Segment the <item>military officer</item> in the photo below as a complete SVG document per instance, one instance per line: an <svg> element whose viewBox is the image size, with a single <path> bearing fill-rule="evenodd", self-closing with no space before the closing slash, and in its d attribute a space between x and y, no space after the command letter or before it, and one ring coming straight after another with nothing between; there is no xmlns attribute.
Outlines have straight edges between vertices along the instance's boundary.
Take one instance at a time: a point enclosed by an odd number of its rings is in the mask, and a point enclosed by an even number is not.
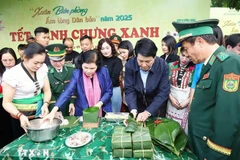
<svg viewBox="0 0 240 160"><path fill-rule="evenodd" d="M66 52L65 50L66 46L62 44L50 44L52 45L48 45L46 48L48 51L49 58L50 60L51 66L49 66L48 77L49 77L50 85L52 93L52 97L50 102L49 109L50 110L54 107L55 103L58 98L70 81L74 68L63 65L65 64L65 58ZM68 100L64 105L65 105L61 111L63 116L74 115L74 110L73 110L75 99L75 98L73 95L69 102Z"/></svg>
<svg viewBox="0 0 240 160"><path fill-rule="evenodd" d="M119 55L118 45L119 47L119 45L122 41L121 37L118 35L115 34L111 36L110 39L114 45L115 49Z"/></svg>
<svg viewBox="0 0 240 160"><path fill-rule="evenodd" d="M195 64L203 62L204 64L195 92L191 106L189 116L189 126L188 141L190 149L198 156L200 160L205 159L211 160L240 159L239 154L240 132L240 120L239 116L240 110L240 91L239 87L240 71L240 57L233 53L226 50L223 46L219 46L215 37L214 38L212 27L217 25L219 21L216 18L188 23L172 22L173 25L179 33L179 44L183 46L187 55Z"/></svg>

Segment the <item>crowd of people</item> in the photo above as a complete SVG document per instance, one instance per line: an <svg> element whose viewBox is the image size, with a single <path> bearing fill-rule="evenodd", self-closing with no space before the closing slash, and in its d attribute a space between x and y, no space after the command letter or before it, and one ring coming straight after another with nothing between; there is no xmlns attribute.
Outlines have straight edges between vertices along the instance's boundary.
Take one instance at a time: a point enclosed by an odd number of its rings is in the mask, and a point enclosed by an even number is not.
<svg viewBox="0 0 240 160"><path fill-rule="evenodd" d="M49 28L39 27L34 30L34 36L29 36L26 44L19 44L17 49L19 56L18 60L13 48L4 47L0 51L0 72L1 92L0 121L1 125L0 132L1 136L0 148L23 134L31 119L40 117L51 120L55 117L60 117L72 115L81 116L84 109L95 105L100 108L99 117L103 116L108 112L129 112L133 114L137 121L145 121L150 117L166 117L171 118L178 122L188 136L188 147L201 159L224 159L240 156L236 149L240 144L240 120L238 116L240 109L239 90L240 72L239 68L240 62L240 34L231 34L225 40L217 19L185 23L173 22L173 26L179 31L179 41L170 35L166 35L160 42L163 50L159 51L155 43L149 38L140 38L134 46L129 40L123 40L117 35L100 39L95 49L91 37L87 35L82 36L79 41L82 52L78 53L74 49L74 40L69 37L64 38L61 43L50 44L49 39Z"/></svg>

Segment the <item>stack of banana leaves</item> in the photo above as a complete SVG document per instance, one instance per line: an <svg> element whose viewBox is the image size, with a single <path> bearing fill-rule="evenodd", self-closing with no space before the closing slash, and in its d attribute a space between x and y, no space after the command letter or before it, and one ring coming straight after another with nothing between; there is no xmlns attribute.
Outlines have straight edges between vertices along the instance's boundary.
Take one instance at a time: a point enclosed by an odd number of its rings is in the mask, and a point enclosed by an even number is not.
<svg viewBox="0 0 240 160"><path fill-rule="evenodd" d="M165 118L158 118L156 119L151 119L146 122L149 129L153 144L164 149L173 153L179 156L183 150L184 150L187 143L187 136L184 131L179 124L179 123L171 119Z"/></svg>

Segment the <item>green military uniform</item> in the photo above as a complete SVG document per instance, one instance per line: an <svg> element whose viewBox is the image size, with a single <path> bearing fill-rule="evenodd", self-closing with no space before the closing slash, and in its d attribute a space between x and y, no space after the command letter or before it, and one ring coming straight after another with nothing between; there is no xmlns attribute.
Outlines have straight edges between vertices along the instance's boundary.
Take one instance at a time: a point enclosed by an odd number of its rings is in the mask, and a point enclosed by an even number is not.
<svg viewBox="0 0 240 160"><path fill-rule="evenodd" d="M232 159L230 160L240 159L239 155L240 137L240 91L239 87L240 73L240 57L233 53L228 52L222 45L214 52L205 67L203 67L195 92L189 114L188 143L190 148L199 158L201 160L205 158L209 160ZM198 22L191 24L186 24L189 26L183 26L177 22L173 24L179 32L180 38L183 37L183 39L190 36L196 36L206 34L213 34L209 28L203 27L207 30L201 30L201 25L207 25L206 20L204 23ZM193 31L197 26L197 32ZM191 31L187 29L191 27ZM212 21L217 24L215 20ZM177 26L180 25L180 28Z"/></svg>
<svg viewBox="0 0 240 160"><path fill-rule="evenodd" d="M57 69L52 66L49 66L48 76L50 84L51 92L52 92L52 96L49 107L50 112L55 105L55 103L58 98L70 81L71 77L72 77L72 73L74 69L73 67L63 66L61 70L62 71L57 71ZM63 61L65 57L66 52L65 51L66 46L62 44L50 44L52 45L48 45L46 48L48 51L49 59L55 63ZM68 116L69 114L69 104L72 103L74 104L75 102L75 96L73 95L70 100L65 103L64 106L61 106L62 110L61 109L63 117L64 116Z"/></svg>
<svg viewBox="0 0 240 160"><path fill-rule="evenodd" d="M50 102L49 109L50 111L54 106L56 101L60 95L64 90L65 88L68 84L69 83L72 76L72 73L74 69L75 68L64 66L61 73L58 72L54 67L50 66L49 69L48 75L50 83L50 85L52 93L52 97ZM75 98L73 95L72 98L64 104L64 107L62 107L62 112L63 116L66 116L70 114L68 112L69 108L69 104L72 103L74 104L75 102Z"/></svg>

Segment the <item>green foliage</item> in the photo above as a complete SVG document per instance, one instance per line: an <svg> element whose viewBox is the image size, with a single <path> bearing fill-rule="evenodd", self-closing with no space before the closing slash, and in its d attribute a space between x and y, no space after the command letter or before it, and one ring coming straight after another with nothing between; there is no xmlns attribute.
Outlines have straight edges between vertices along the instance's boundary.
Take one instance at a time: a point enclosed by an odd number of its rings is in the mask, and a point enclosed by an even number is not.
<svg viewBox="0 0 240 160"><path fill-rule="evenodd" d="M211 7L227 7L231 9L236 9L238 12L240 9L240 1L238 0L211 0Z"/></svg>
<svg viewBox="0 0 240 160"><path fill-rule="evenodd" d="M131 113L130 112L128 119L127 120L127 124L128 124L126 128L125 127L125 132L130 133L134 133L136 131L137 127L137 123L135 119L134 118L133 114Z"/></svg>
<svg viewBox="0 0 240 160"><path fill-rule="evenodd" d="M181 151L183 151L187 143L187 137L185 133L181 127L178 123L171 119L166 118L162 118L161 121L156 124L156 119L155 121L151 120L147 122L147 126L149 127L151 137L152 137L153 144L164 149L173 153L177 155L178 156L180 155Z"/></svg>

